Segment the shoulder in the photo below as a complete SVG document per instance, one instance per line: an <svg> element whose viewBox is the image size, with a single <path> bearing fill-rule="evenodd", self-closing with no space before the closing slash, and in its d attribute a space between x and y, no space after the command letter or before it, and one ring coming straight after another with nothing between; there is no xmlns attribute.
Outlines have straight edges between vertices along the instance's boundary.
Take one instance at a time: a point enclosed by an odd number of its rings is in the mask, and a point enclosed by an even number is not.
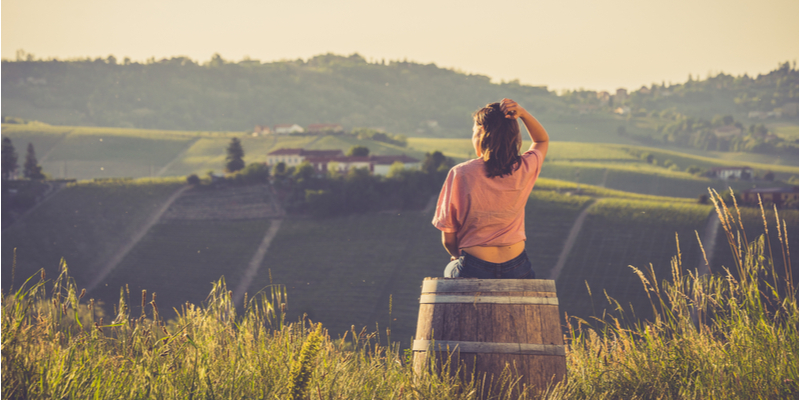
<svg viewBox="0 0 800 400"><path fill-rule="evenodd" d="M521 155L521 163L520 168L531 172L535 172L541 169L542 165L543 165L544 157L540 150L532 149L527 151Z"/></svg>
<svg viewBox="0 0 800 400"><path fill-rule="evenodd" d="M540 150L534 149L533 149L526 151L521 157L527 162L532 162L540 164L542 163L544 159L544 155L542 154Z"/></svg>
<svg viewBox="0 0 800 400"><path fill-rule="evenodd" d="M473 174L477 171L483 171L484 160L476 158L458 164L451 168L450 173L452 175L469 175Z"/></svg>

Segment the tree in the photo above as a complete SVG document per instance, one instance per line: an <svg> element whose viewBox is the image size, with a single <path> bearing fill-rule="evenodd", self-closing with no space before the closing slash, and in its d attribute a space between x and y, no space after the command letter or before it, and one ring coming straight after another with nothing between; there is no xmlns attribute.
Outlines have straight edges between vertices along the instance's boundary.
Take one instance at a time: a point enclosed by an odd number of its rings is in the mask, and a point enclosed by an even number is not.
<svg viewBox="0 0 800 400"><path fill-rule="evenodd" d="M347 155L350 156L354 156L365 157L369 156L369 152L370 152L369 148L368 148L364 146L354 146L348 151Z"/></svg>
<svg viewBox="0 0 800 400"><path fill-rule="evenodd" d="M423 161L421 169L425 172L432 174L438 170L440 166L444 164L448 164L448 159L443 154L443 153L438 150L432 153L426 153L425 158Z"/></svg>
<svg viewBox="0 0 800 400"><path fill-rule="evenodd" d="M36 158L34 147L32 143L28 143L26 158L23 169L24 168L23 172L25 177L31 180L41 180L45 179L45 175L42 173L42 169L38 162Z"/></svg>
<svg viewBox="0 0 800 400"><path fill-rule="evenodd" d="M11 178L16 171L18 167L18 162L17 164L18 157L16 152L10 139L6 137L2 139L2 152L1 156L2 160L1 162L2 168L2 179L7 180Z"/></svg>
<svg viewBox="0 0 800 400"><path fill-rule="evenodd" d="M240 140L234 137L231 141L227 149L227 152L225 168L225 172L232 173L240 170L244 168L245 164L243 159L244 155Z"/></svg>

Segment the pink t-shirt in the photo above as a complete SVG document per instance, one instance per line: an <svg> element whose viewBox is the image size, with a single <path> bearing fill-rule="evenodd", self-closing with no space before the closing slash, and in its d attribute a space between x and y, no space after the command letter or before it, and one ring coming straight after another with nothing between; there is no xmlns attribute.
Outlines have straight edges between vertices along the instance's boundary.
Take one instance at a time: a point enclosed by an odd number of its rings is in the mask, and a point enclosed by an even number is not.
<svg viewBox="0 0 800 400"><path fill-rule="evenodd" d="M520 167L512 175L490 178L486 176L483 159L478 158L457 165L450 170L439 196L435 215L432 222L435 227L446 233L456 232L459 248L466 248L476 246L507 246L526 240L524 225L524 211L527 200L540 172L544 158L540 150L530 150L522 155Z"/></svg>

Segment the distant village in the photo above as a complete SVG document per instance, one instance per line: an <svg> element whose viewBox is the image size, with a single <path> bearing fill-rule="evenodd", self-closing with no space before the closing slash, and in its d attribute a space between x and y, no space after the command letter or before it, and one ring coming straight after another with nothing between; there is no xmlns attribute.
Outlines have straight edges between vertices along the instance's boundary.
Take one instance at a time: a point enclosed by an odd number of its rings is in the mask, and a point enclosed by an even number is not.
<svg viewBox="0 0 800 400"><path fill-rule="evenodd" d="M375 175L387 175L393 164L400 163L406 169L419 169L421 160L405 155L379 155L357 156L345 156L341 150L309 150L297 148L283 148L268 153L266 162L268 166L272 167L282 162L288 167L297 166L307 161L318 173L335 172L344 173L353 168L365 168Z"/></svg>
<svg viewBox="0 0 800 400"><path fill-rule="evenodd" d="M346 155L340 150L310 150L299 148L282 148L268 153L266 163L271 168L282 162L288 167L295 167L307 161L319 174L330 172L345 173L353 168L365 168L375 175L387 175L393 164L398 163L406 169L419 169L421 161L415 158L405 155ZM340 124L311 124L304 128L297 124L279 124L271 128L268 126L256 125L253 133L254 137L270 135L281 135L304 134L314 135L325 134L340 134L345 132Z"/></svg>
<svg viewBox="0 0 800 400"><path fill-rule="evenodd" d="M278 124L271 128L268 126L256 125L252 134L254 137L270 135L280 135L301 134L303 133L311 135L322 134L339 134L344 133L343 127L338 124L322 123L320 124L310 124L305 129L301 126L297 124Z"/></svg>

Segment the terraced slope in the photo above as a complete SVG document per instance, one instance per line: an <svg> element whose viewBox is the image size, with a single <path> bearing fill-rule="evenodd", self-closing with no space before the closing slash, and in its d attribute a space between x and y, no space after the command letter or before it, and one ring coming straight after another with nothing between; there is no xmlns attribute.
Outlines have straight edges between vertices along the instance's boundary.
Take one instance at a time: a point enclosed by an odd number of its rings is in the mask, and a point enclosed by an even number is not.
<svg viewBox="0 0 800 400"><path fill-rule="evenodd" d="M381 327L388 327L390 322L394 339L407 343L415 330L421 281L428 276L440 276L449 258L442 246L440 234L431 224L432 213L399 212L392 213L357 215L319 220L291 218L284 221L249 291L251 295L273 282L287 285L290 317L296 318L306 314L313 320L320 321L335 335L344 333L352 325L373 327L377 321ZM556 262L563 242L575 217L590 198L582 196L569 196L548 191L534 191L526 209L528 249L537 273L543 278ZM391 320L389 313L389 295L393 297Z"/></svg>
<svg viewBox="0 0 800 400"><path fill-rule="evenodd" d="M231 290L241 277L248 262L255 252L269 226L269 220L257 219L252 220L167 220L155 225L106 278L104 282L91 293L92 297L115 303L119 297L121 286L130 291L131 307L134 315L138 315L142 290L157 294L157 303L162 316L172 318L175 314L173 308L178 308L187 301L198 305L204 301L214 282L224 276Z"/></svg>
<svg viewBox="0 0 800 400"><path fill-rule="evenodd" d="M152 180L142 179L93 182L81 182L69 185L51 197L30 214L2 232L2 279L4 288L10 287L14 252L15 247L17 259L14 286L18 286L22 281L41 268L45 268L49 275L55 274L62 256L66 261L74 278L85 285L103 264L147 219L150 214L158 209L169 196L184 184L182 180L170 179Z"/></svg>
<svg viewBox="0 0 800 400"><path fill-rule="evenodd" d="M676 233L679 239L684 269L695 269L701 256L695 235L695 229L701 234L712 206L699 205L677 199L658 201L627 199L599 199L589 210L589 214L577 239L573 252L567 260L557 283L557 287L562 311L586 319L592 315L601 316L603 308L609 305L605 297L605 293L617 300L630 316L630 304L635 305L638 317L647 317L649 304L641 281L629 266L648 270L651 263L659 280L671 277L670 259L677 254ZM587 283L591 291L591 297L587 289Z"/></svg>
<svg viewBox="0 0 800 400"><path fill-rule="evenodd" d="M420 285L425 276L439 276L448 260L437 230L430 225L432 212L405 211L320 219L297 216L285 217L248 291L250 296L272 283L286 284L289 296L288 311L292 320L306 314L313 320L323 322L335 336L353 326L392 327L393 339L408 343L416 323ZM586 318L606 307L604 290L624 306L648 304L641 282L627 265L645 268L652 262L660 279L669 276L669 259L676 254L675 231L679 233L684 268L695 269L700 258L694 232L702 233L711 207L698 205L693 200L642 195L583 185L579 195L573 183L541 179L526 208L527 249L539 277L545 278L555 265L569 231L579 213L596 199L557 282L563 312ZM282 215L268 204L271 199L265 187L187 191L90 295L109 304L117 303L121 288L126 288L135 314L142 288L157 293L157 303L165 317L185 302L202 303L215 280L224 275L231 288L235 288L271 224L269 220ZM2 278L5 289L11 284L12 248L18 247L15 285L43 266L54 275L61 255L66 258L80 287L84 285L101 261L108 258L169 195L183 185L182 180L83 182L64 189L16 225L3 232ZM796 230L797 212L790 213L789 230ZM636 315L646 316L647 307L639 308ZM589 297L585 282L589 282L594 298ZM716 251L727 249L722 241Z"/></svg>

